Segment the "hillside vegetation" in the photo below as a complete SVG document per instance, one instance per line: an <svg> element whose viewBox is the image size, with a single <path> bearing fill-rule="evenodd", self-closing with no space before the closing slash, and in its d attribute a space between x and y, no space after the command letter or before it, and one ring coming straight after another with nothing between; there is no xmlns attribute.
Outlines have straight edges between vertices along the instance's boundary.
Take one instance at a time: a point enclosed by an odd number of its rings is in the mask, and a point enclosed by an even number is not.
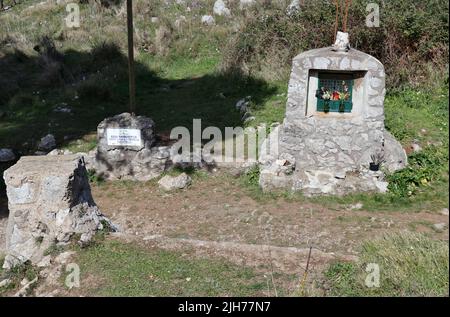
<svg viewBox="0 0 450 317"><path fill-rule="evenodd" d="M280 122L283 118L287 84L291 58L301 51L331 44L333 39L334 9L330 1L307 1L296 14L286 15L286 1L264 1L262 5L240 10L236 2L231 2L232 17L216 17L216 24L212 26L201 25L201 15L212 13L213 1L187 1L187 5L166 1L139 1L134 1L137 66L137 91L138 113L153 117L160 133L168 133L172 127L180 125L190 127L192 118L201 118L204 125L223 127L242 124L239 113L233 107L236 101L245 96L252 96L252 112L256 119L248 124ZM20 154L33 153L40 138L48 133L54 134L59 144L88 151L95 146L95 139L89 136L104 117L127 110L126 11L123 1L80 1L81 28L69 29L64 25L65 7L52 2L23 1L10 10L0 14L0 87L1 122L0 143L5 147L11 147ZM381 28L365 28L365 1L353 1L350 12L349 27L352 45L377 57L385 64L389 88L386 103L386 125L407 149L414 140L426 150L419 154L412 154L410 168L391 176L391 190L395 197L408 197L417 193L418 189L439 183L438 197L447 198L445 185L448 177L448 27L448 2L439 0L429 1L403 0L381 6ZM57 111L58 107L70 107L70 114Z"/></svg>
<svg viewBox="0 0 450 317"><path fill-rule="evenodd" d="M251 109L255 119L246 125L280 122L283 116L291 58L302 51L331 44L333 40L334 7L331 1L304 1L300 11L292 15L285 14L288 1L261 1L259 5L243 10L239 9L238 1L229 1L231 17L215 16L215 26L201 24L201 15L212 14L213 0L176 2L161 0L150 1L134 0L134 7L137 72L137 113L153 117L159 134L166 134L175 126L191 126L193 118L201 118L203 126L212 125L220 127L242 125L240 115L234 108L236 101L245 96L251 96ZM128 94L126 54L126 13L124 1L79 1L81 10L81 27L76 29L68 29L63 21L67 14L64 4L26 0L9 10L0 13L0 145L14 149L19 154L33 153L40 138L48 133L55 134L59 146L86 151L95 147L95 128L104 117L127 111ZM445 206L448 198L448 2L443 0L424 1L414 0L385 1L381 6L380 28L365 27L365 1L352 1L348 23L353 47L374 55L384 63L387 75L388 93L386 100L386 126L402 143L408 152L413 141L424 149L419 153L411 153L410 168L390 176L392 196L372 199L384 206L387 198L390 203L417 201L425 208ZM57 111L58 107L70 107L71 113ZM345 198L360 201L360 196Z"/></svg>
<svg viewBox="0 0 450 317"><path fill-rule="evenodd" d="M409 156L409 167L388 176L389 194L356 194L340 197L305 198L299 193L263 193L258 186L259 170L257 166L238 178L220 173L192 172L193 184L188 190L168 194L159 190L156 181L140 184L127 181L105 182L90 173L95 201L115 221L125 217L124 226L136 240L160 232L168 236L210 241L232 240L244 243L306 247L317 242L317 248L354 254L352 246L361 244L358 261L328 263L323 275L309 277L318 289L302 289L303 276L278 272L266 267L248 268L213 255L200 258L180 250L165 251L142 244L103 237L89 248L75 247L77 261L82 269L83 287L71 291L61 285L60 294L72 296L174 296L330 295L335 296L448 296L448 245L449 97L448 93L449 23L449 3L445 0L410 0L380 1L380 28L367 28L365 22L367 1L352 0L348 24L352 47L376 56L386 67L387 91L385 103L386 127L402 144ZM201 118L203 127L257 126L262 123L269 125L283 120L292 58L303 51L333 44L335 18L333 0L304 0L298 13L287 15L288 0L260 0L257 5L241 11L238 0L227 0L232 16L215 16L215 25L201 24L202 15L212 15L214 0L134 0L137 114L152 117L160 138L166 138L174 126L192 127L192 118ZM96 147L96 126L106 117L128 111L127 42L125 0L50 0L23 0L6 11L0 11L0 148L11 148L18 156L36 153L39 139L49 133L55 136L59 148L86 152ZM11 277L12 285L0 288L0 296L14 294L24 276L31 280L39 274L36 268L25 266L11 272L0 271L0 276ZM80 28L69 29L64 22L67 2L79 2L81 18ZM379 264L381 273L380 287L368 288L364 285L369 262ZM237 101L248 96L253 120L244 122L235 106ZM270 217L275 234L268 242L264 216ZM6 205L4 184L0 177L0 204ZM14 162L0 163L0 174ZM316 240L309 240L309 229ZM4 0L6 6L14 1Z"/></svg>

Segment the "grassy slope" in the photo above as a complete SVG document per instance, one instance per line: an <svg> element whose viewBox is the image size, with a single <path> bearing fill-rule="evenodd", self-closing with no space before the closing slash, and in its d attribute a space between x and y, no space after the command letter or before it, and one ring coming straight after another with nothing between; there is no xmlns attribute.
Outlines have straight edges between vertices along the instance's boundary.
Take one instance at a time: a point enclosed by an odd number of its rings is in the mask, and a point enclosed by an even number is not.
<svg viewBox="0 0 450 317"><path fill-rule="evenodd" d="M87 248L80 250L77 246L78 255L73 261L81 267L80 287L72 290L66 290L68 296L221 296L266 296L274 293L274 288L271 280L265 273L267 268L260 271L246 267L235 265L224 260L209 258L196 258L185 253L155 249L150 249L113 240L105 240L101 239L101 243L96 243ZM25 265L10 272L0 272L0 281L7 277L12 281L8 286L0 288L0 297L14 294L20 287L20 281L25 277L31 280L38 274L38 269ZM278 294L284 296L289 295L290 287L295 284L296 276L276 273L274 277L274 282L277 287ZM66 276L63 272L59 284L63 287Z"/></svg>
<svg viewBox="0 0 450 317"><path fill-rule="evenodd" d="M64 67L70 70L76 80L70 85L47 87L35 83L42 71L36 64L42 59L28 48L42 35L61 32L54 22L47 20L46 28L32 32L29 26L6 15L2 17L16 33L27 34L23 44L26 59L16 54L11 57L11 67L21 66L29 75L29 82L1 108L7 113L0 124L0 138L2 146L25 152L34 151L39 138L48 133L53 133L60 145L76 151L85 151L95 147L95 127L103 118L126 110L128 87L123 47L116 50L102 44L102 37L123 44L123 36L111 32L120 25L113 12L105 10L96 24L105 25L104 34L94 31L86 45L86 32L92 28L90 24L78 30L65 31L64 39L57 42L64 55ZM167 56L155 56L142 51L137 58L138 63L137 98L139 113L152 117L157 125L158 132L166 134L176 125L191 127L193 118L201 118L204 127L211 125L220 127L242 125L239 113L233 109L237 100L248 95L252 96L252 113L257 119L249 124L280 122L283 118L287 87L287 82L269 82L251 77L243 78L218 73L216 69L221 59L222 40L228 33L229 25L222 24L211 30L194 23L177 36L182 38L172 39L172 47ZM425 148L428 143L439 144L444 152L448 149L446 121L448 117L448 93L445 85L435 85L430 88L388 93L386 101L386 126L407 148L415 138ZM320 201L331 204L339 203L346 204L362 201L367 209L438 209L446 206L448 198L446 172L448 165L441 167L443 177L435 179L430 185L422 186L419 195L404 197L380 195L352 195L342 198L325 198ZM52 12L62 17L64 13L52 7L33 10L25 15L25 19L42 19ZM64 103L74 110L72 114L53 112L53 108ZM174 8L166 13L168 17L178 14L180 9ZM85 16L96 11L82 6L82 12ZM147 23L148 33L155 32L155 26ZM138 15L137 24L142 30L143 17ZM111 63L116 67L110 68Z"/></svg>
<svg viewBox="0 0 450 317"><path fill-rule="evenodd" d="M172 251L168 251L148 249L115 241L104 241L103 243L89 248L84 252L80 253L76 261L80 266L82 274L82 279L88 280L90 276L95 276L95 288L87 284L82 285L82 291L84 295L107 296L264 296L267 291L267 279L263 273L259 273L249 268L237 266L221 260L204 258L198 259ZM292 281L296 277L278 274L279 280ZM286 295L286 290L278 290Z"/></svg>
<svg viewBox="0 0 450 317"><path fill-rule="evenodd" d="M118 36L116 28L123 28L113 11L105 10L102 15L82 5L82 18L94 13L99 18L94 25L90 19L78 30L61 30L58 21L64 17L65 11L56 6L26 11L20 18L24 20L46 20L45 28L35 30L7 14L0 17L9 27L3 30L2 37L6 39L22 34L20 45L14 43L22 53L4 47L5 56L4 60L5 66L11 69L21 67L26 71L27 82L12 96L8 96L5 90L3 98L8 101L1 106L6 115L0 128L0 141L3 146L33 152L40 138L48 133L54 134L60 146L95 131L96 125L105 117L127 110L128 88L123 34ZM286 89L277 83L271 84L254 78L241 78L216 72L216 67L220 60L220 45L227 33L227 28L218 28L214 31L197 29L202 27L195 23L196 32L185 32L176 36L186 36L185 40L177 39L173 52L164 57L151 55L142 51L137 57L137 108L139 114L151 116L155 121L159 132L166 132L179 125L191 127L193 118L201 118L205 127L211 125L220 127L241 125L239 113L233 110L236 101L250 94L258 111L268 113L263 119L272 122L282 119L282 105L275 115L272 109L265 107L266 102L280 101L280 105L284 104L283 96L275 96ZM71 84L45 86L40 82L48 69L40 67L43 59L31 49L44 34L56 39L57 48L63 55L63 66L73 79ZM102 51L102 41L119 43L119 51ZM72 115L53 111L56 106L65 104L73 109ZM147 33L154 33L156 26L146 23ZM137 15L137 26L147 16ZM166 14L170 17L178 12L176 8ZM19 7L10 14L18 14ZM47 20L50 13L53 20ZM17 135L13 140L9 135ZM102 28L100 33L95 27Z"/></svg>
<svg viewBox="0 0 450 317"><path fill-rule="evenodd" d="M449 278L449 250L447 242L434 241L420 234L404 233L376 239L363 243L359 263L335 263L325 273L329 289L329 295L336 296L448 296ZM379 265L380 278L378 287L366 287L365 282L368 274L366 270L368 263L374 263Z"/></svg>

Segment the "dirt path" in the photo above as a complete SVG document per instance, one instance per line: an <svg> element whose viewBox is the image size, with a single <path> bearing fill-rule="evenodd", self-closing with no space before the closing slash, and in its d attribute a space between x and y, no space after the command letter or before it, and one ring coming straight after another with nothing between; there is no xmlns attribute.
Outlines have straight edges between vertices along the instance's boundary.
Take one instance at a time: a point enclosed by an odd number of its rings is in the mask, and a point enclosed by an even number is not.
<svg viewBox="0 0 450 317"><path fill-rule="evenodd" d="M260 201L256 201L248 196L235 178L218 173L194 181L193 185L187 190L168 193L161 190L155 183L141 184L125 182L110 183L92 187L95 200L103 212L112 218L115 223L119 225L124 234L136 236L139 240L146 236L160 235L166 237L209 241L305 248L311 246L323 252L332 252L344 255L356 255L361 241L375 237L387 232L406 230L426 232L436 239L448 239L448 229L438 232L432 229L432 224L445 222L448 226L448 217L440 214L427 212L409 213L392 211L372 212L345 209L331 210L319 205L303 202L287 201L283 199Z"/></svg>
<svg viewBox="0 0 450 317"><path fill-rule="evenodd" d="M94 198L100 209L120 227L120 232L112 234L110 238L138 244L144 248L173 250L181 252L180 254L198 257L222 258L227 261L240 265L252 267L266 274L274 273L293 274L300 280L304 273L310 248L312 247L311 259L306 283L314 289L316 282L321 280L323 271L331 261L338 260L351 261L356 259L362 241L376 237L388 232L396 232L406 230L423 232L435 239L448 240L448 217L442 214L427 212L406 212L390 211L370 212L359 210L349 210L344 207L328 208L302 200L292 201L281 198L261 201L253 199L241 186L238 180L228 175L218 172L199 178L195 178L192 186L186 190L167 193L161 190L156 183L111 182L91 186ZM4 246L7 212L6 200L1 200L0 205L0 255ZM57 291L60 295L65 293L59 286L43 284L41 288L48 294ZM432 229L434 223L446 223L447 227L443 232ZM297 288L297 285L285 285L286 289Z"/></svg>
<svg viewBox="0 0 450 317"><path fill-rule="evenodd" d="M346 256L357 255L361 241L382 235L384 233L405 230L425 232L434 238L448 240L448 217L437 213L421 212L410 213L391 211L370 212L358 210L337 209L331 210L320 205L297 201L287 201L283 199L269 199L265 201L256 201L250 197L234 178L219 172L204 178L197 178L189 189L170 193L162 191L155 182L146 183L114 182L91 186L94 198L101 210L118 225L124 235L133 236L139 241L148 236L161 236L169 238L262 245L268 245L276 247L314 248L326 253L334 253ZM7 202L4 198L0 203L0 255L4 250L6 225L7 221ZM447 227L443 232L436 231L431 226L436 223L446 223Z"/></svg>

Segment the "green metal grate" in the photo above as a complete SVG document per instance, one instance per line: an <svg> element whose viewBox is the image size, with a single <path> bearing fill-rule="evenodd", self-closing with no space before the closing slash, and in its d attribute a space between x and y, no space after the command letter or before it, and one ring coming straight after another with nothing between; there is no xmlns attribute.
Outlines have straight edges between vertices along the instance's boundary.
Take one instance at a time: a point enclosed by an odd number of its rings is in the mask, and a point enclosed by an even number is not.
<svg viewBox="0 0 450 317"><path fill-rule="evenodd" d="M319 87L316 93L317 101L317 111L322 112L337 112L350 113L352 110L352 103L353 79L349 79L341 78L345 76L337 74L319 74ZM330 99L326 99L329 93ZM336 78L329 78L334 76Z"/></svg>

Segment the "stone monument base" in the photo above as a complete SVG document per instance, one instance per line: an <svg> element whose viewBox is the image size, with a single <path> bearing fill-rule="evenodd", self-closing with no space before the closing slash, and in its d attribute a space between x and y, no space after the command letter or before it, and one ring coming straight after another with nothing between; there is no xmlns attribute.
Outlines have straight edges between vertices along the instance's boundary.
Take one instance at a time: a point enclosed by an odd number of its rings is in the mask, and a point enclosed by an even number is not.
<svg viewBox="0 0 450 317"><path fill-rule="evenodd" d="M147 181L161 175L168 167L170 163L170 156L169 147L165 146L155 147L154 123L152 119L142 116L134 116L128 113L123 113L104 120L98 125L97 131L98 145L95 161L95 169L97 174L106 179L113 180L122 179L142 181Z"/></svg>
<svg viewBox="0 0 450 317"><path fill-rule="evenodd" d="M13 166L4 172L4 178L7 188L9 216L6 234L6 257L3 267L8 270L16 265L29 261L33 264L38 264L43 258L47 250L55 244L66 243L75 238L84 244L90 241L96 231L106 229L116 230L114 225L105 217L101 214L92 197L83 157L78 155L54 156L35 156L23 157Z"/></svg>
<svg viewBox="0 0 450 317"><path fill-rule="evenodd" d="M324 194L341 195L358 192L386 192L388 184L385 178L385 171L390 173L403 168L407 165L407 156L401 145L388 131L384 130L381 150L384 155L385 161L379 171L369 171L369 159L366 154L354 168L346 168L337 164L327 164L329 166L311 165L311 157L299 155L295 146L287 146L282 142L284 125L280 125L273 131L262 145L259 159L260 167L260 174L259 185L265 191L280 189L285 189L293 191L300 191L307 196ZM336 145L328 151L338 153L343 150ZM318 147L326 142L317 142ZM338 158L334 162L339 163ZM301 138L298 143L301 144Z"/></svg>

